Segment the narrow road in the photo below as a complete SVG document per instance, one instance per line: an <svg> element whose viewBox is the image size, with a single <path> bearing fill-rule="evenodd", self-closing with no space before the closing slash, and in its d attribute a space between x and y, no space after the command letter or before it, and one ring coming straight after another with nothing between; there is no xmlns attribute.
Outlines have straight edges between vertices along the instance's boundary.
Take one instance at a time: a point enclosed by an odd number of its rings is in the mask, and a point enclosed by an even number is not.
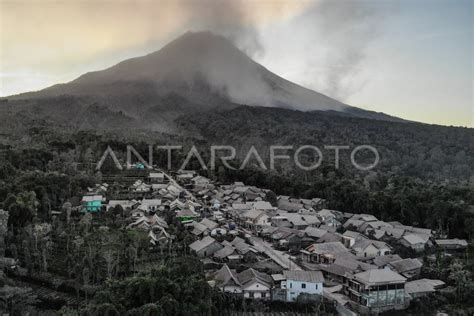
<svg viewBox="0 0 474 316"><path fill-rule="evenodd" d="M287 270L304 270L289 258L291 257L287 253L280 251L274 249L271 244L265 241L258 237L253 236L249 239L251 244L259 251L264 253L282 267Z"/></svg>

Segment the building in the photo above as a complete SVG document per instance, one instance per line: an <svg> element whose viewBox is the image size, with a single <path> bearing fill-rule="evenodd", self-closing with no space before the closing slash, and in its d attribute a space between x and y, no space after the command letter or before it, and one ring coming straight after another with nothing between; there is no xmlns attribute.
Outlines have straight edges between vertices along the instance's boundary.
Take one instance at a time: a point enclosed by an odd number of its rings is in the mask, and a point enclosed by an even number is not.
<svg viewBox="0 0 474 316"><path fill-rule="evenodd" d="M414 298L427 295L435 292L439 289L445 286L444 282L440 280L426 279L421 279L412 281L406 283L405 288L407 294Z"/></svg>
<svg viewBox="0 0 474 316"><path fill-rule="evenodd" d="M160 207L162 202L161 199L143 199L140 203L139 209L144 211L147 212L154 212L158 211L159 207Z"/></svg>
<svg viewBox="0 0 474 316"><path fill-rule="evenodd" d="M399 274L388 269L374 269L355 274L349 277L344 287L345 293L351 300L352 306L362 314L378 313L393 309L403 309L407 307L405 299L405 288L406 278Z"/></svg>
<svg viewBox="0 0 474 316"><path fill-rule="evenodd" d="M257 299L271 299L272 278L268 275L257 271L251 268L238 273L234 270L229 268L225 263L222 268L216 272L212 278L215 283L215 286L223 292L242 295L244 298Z"/></svg>
<svg viewBox="0 0 474 316"><path fill-rule="evenodd" d="M191 179L191 183L194 185L206 185L210 183L210 179L207 178L202 176L196 176Z"/></svg>
<svg viewBox="0 0 474 316"><path fill-rule="evenodd" d="M385 242L372 240L368 239L359 239L355 241L352 247L352 251L356 256L361 257L372 257L383 256L387 255L391 253L391 247L387 244Z"/></svg>
<svg viewBox="0 0 474 316"><path fill-rule="evenodd" d="M282 271L285 279L282 283L281 288L286 290L286 301L296 301L301 294L306 294L310 296L315 295L323 295L323 287L324 279L323 274L319 271Z"/></svg>
<svg viewBox="0 0 474 316"><path fill-rule="evenodd" d="M341 242L337 241L338 242L316 243L309 246L305 249L300 251L303 261L313 263L333 263L338 255L345 254L349 253L349 251Z"/></svg>
<svg viewBox="0 0 474 316"><path fill-rule="evenodd" d="M87 212L90 212L95 213L100 211L102 206L103 196L101 195L84 195L81 202L82 204L82 209Z"/></svg>
<svg viewBox="0 0 474 316"><path fill-rule="evenodd" d="M268 225L268 227L271 223L271 220L269 216L265 213L265 211L255 209L251 209L242 214L241 219L245 227L256 231L262 228L262 226Z"/></svg>
<svg viewBox="0 0 474 316"><path fill-rule="evenodd" d="M442 249L447 252L456 252L463 251L467 249L468 244L466 240L458 239L436 239L435 242L436 246Z"/></svg>
<svg viewBox="0 0 474 316"><path fill-rule="evenodd" d="M192 223L192 221L198 217L198 214L190 209L186 208L181 210L176 213L176 217L180 222L185 223Z"/></svg>
<svg viewBox="0 0 474 316"><path fill-rule="evenodd" d="M220 270L216 271L212 278L214 282L216 287L221 291L226 293L237 294L242 294L241 284L238 278L237 279L237 274L235 270L229 268L227 264L224 264Z"/></svg>
<svg viewBox="0 0 474 316"><path fill-rule="evenodd" d="M405 258L407 259L396 260L398 261L393 261L388 264L388 267L400 274L408 279L412 279L419 276L420 272L423 265L421 261L415 258Z"/></svg>
<svg viewBox="0 0 474 316"><path fill-rule="evenodd" d="M148 177L151 184L164 184L165 182L165 175L161 172L151 172Z"/></svg>
<svg viewBox="0 0 474 316"><path fill-rule="evenodd" d="M423 235L411 233L404 235L400 241L402 245L406 246L405 247L413 249L414 251L421 252L425 249L425 245L427 244L429 237L428 235Z"/></svg>
<svg viewBox="0 0 474 316"><path fill-rule="evenodd" d="M217 251L224 247L223 246L213 238L209 236L207 236L202 239L194 242L189 246L192 251L199 257L206 257L211 256Z"/></svg>
<svg viewBox="0 0 474 316"><path fill-rule="evenodd" d="M272 280L270 276L264 273L259 272L251 268L246 270L245 270L238 274L238 278L241 284L241 287L244 298L261 299L270 299L271 297Z"/></svg>

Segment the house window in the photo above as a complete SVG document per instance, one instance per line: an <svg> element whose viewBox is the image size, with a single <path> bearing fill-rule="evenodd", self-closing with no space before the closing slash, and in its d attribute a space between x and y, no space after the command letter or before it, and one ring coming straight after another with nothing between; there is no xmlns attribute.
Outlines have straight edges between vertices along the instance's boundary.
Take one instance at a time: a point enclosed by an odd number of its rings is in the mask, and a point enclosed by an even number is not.
<svg viewBox="0 0 474 316"><path fill-rule="evenodd" d="M292 288L292 283L290 281L290 288Z"/></svg>
<svg viewBox="0 0 474 316"><path fill-rule="evenodd" d="M315 284L315 287L317 291L318 289L318 284Z"/></svg>
<svg viewBox="0 0 474 316"><path fill-rule="evenodd" d="M254 293L253 292L249 292L249 296L250 298L254 298Z"/></svg>
<svg viewBox="0 0 474 316"><path fill-rule="evenodd" d="M262 294L261 292L261 297L264 298L266 297L266 293L264 291Z"/></svg>
<svg viewBox="0 0 474 316"><path fill-rule="evenodd" d="M306 284L304 283L302 283L301 286L302 289L305 289L306 288Z"/></svg>

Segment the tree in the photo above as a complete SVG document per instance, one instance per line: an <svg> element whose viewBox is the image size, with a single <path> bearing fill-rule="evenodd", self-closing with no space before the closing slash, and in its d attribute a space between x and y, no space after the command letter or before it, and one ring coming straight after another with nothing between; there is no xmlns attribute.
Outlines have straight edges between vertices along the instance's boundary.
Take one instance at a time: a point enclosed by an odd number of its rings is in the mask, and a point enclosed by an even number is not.
<svg viewBox="0 0 474 316"><path fill-rule="evenodd" d="M22 192L15 196L10 195L5 202L5 206L9 213L9 219L8 221L9 225L17 229L24 226L32 221L37 215L37 208L39 204L35 192L31 191Z"/></svg>
<svg viewBox="0 0 474 316"><path fill-rule="evenodd" d="M470 272L464 269L464 268L463 264L456 260L449 266L449 280L453 282L455 284L457 293L457 299L462 300L464 296L464 292L470 280Z"/></svg>
<svg viewBox="0 0 474 316"><path fill-rule="evenodd" d="M87 213L84 214L79 223L84 233L87 233L89 230L91 226L92 222L92 214L87 212Z"/></svg>

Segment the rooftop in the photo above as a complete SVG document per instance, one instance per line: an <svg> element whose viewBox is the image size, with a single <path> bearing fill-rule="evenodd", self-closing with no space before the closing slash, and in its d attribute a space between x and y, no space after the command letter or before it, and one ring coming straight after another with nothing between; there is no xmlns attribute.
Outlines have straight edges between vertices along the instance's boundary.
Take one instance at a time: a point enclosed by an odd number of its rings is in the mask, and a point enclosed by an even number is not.
<svg viewBox="0 0 474 316"><path fill-rule="evenodd" d="M384 284L391 283L404 283L407 279L396 272L386 269L373 269L364 272L358 273L354 275L354 279L368 285Z"/></svg>
<svg viewBox="0 0 474 316"><path fill-rule="evenodd" d="M307 271L297 270L294 270L290 271L283 271L284 276L287 280L291 280L304 282L315 283L322 283L324 282L324 278L321 272L322 271Z"/></svg>

